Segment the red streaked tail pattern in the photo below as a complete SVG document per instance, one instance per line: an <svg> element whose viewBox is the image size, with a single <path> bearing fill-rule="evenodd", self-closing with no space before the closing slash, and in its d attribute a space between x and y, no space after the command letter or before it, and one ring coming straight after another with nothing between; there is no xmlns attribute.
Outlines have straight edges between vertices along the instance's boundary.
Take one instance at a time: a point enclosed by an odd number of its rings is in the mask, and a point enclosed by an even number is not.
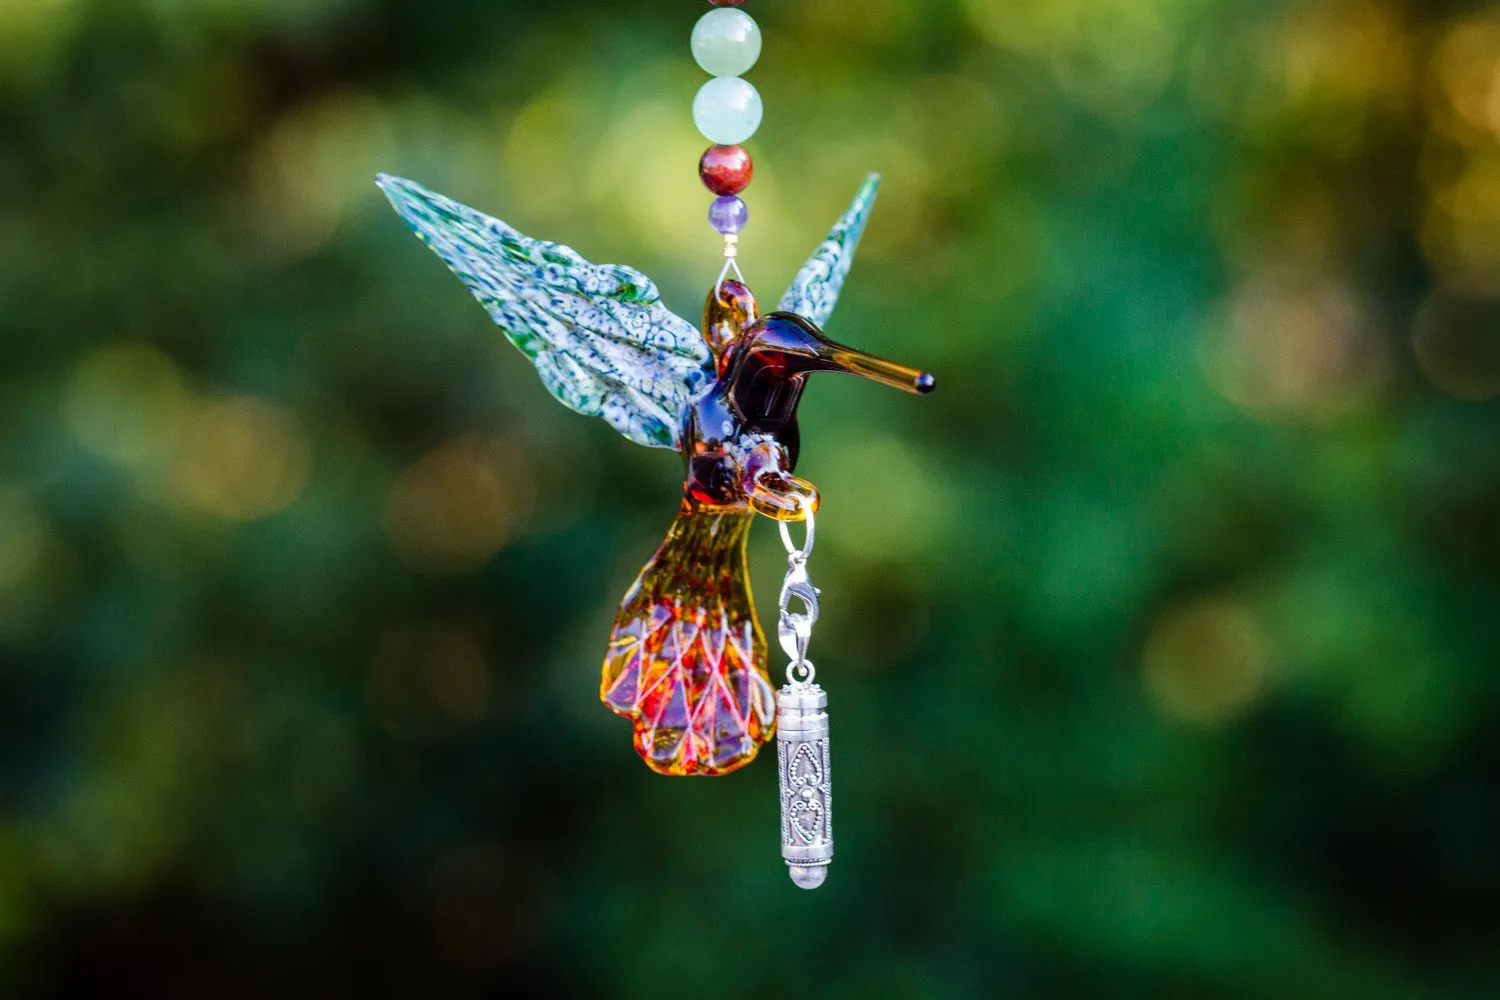
<svg viewBox="0 0 1500 1000"><path fill-rule="evenodd" d="M749 585L745 546L754 513L745 508L697 508L685 504L663 543L627 595L618 616L603 667L600 699L615 712L634 721L636 750L653 770L668 775L714 775L726 773L748 763L774 734L774 690L765 671L766 644L755 614Z"/></svg>

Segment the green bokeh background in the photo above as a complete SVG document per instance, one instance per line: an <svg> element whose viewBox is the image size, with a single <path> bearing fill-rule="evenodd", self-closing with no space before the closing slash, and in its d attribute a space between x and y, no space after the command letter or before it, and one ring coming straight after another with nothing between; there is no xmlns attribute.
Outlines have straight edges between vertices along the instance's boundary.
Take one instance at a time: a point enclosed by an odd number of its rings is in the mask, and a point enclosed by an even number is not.
<svg viewBox="0 0 1500 1000"><path fill-rule="evenodd" d="M803 405L804 474L826 494L814 571L826 604L814 651L833 701L840 857L824 890L799 893L777 858L774 776L765 762L722 780L667 780L648 773L597 696L597 669L617 601L672 519L680 464L559 407L441 264L409 236L371 183L378 169L411 177L592 258L639 266L691 317L718 268L688 108L702 78L686 47L701 2L409 0L3 0L0 14L0 989L6 996L391 997L565 997L1472 998L1500 996L1500 14L1455 0L750 0L767 42L752 78L767 100L742 262L761 299L772 303L871 168L886 185L830 335L938 373L940 391L920 401L851 379L816 379ZM766 524L752 543L760 593L775 588L780 546Z"/></svg>

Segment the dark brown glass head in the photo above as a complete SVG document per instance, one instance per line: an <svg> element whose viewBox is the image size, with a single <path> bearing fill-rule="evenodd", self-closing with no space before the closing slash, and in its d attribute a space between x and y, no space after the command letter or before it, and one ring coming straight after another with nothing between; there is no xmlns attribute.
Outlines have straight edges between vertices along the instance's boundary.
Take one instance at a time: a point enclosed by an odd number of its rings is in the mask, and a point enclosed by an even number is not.
<svg viewBox="0 0 1500 1000"><path fill-rule="evenodd" d="M793 421L807 375L816 372L841 372L860 376L915 394L928 394L936 387L933 374L891 362L834 342L808 321L791 313L770 313L745 328L728 373L733 402L750 430L774 434Z"/></svg>

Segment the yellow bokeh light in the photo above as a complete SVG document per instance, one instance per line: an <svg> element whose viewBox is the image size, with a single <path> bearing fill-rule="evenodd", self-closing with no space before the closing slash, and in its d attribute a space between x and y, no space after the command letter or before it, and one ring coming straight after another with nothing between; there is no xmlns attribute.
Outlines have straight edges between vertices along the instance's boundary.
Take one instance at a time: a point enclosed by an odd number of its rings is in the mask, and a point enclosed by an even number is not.
<svg viewBox="0 0 1500 1000"><path fill-rule="evenodd" d="M304 489L311 465L311 447L304 430L293 414L264 400L251 397L236 397L204 403L195 411L163 482L169 500L231 520L256 520L289 506Z"/></svg>
<svg viewBox="0 0 1500 1000"><path fill-rule="evenodd" d="M1450 287L1491 294L1500 293L1500 154L1490 156L1474 155L1467 157L1463 169L1454 178L1435 184L1428 215L1421 234L1423 252L1435 269L1442 272L1445 284Z"/></svg>
<svg viewBox="0 0 1500 1000"><path fill-rule="evenodd" d="M578 125L588 104L586 95L578 85L570 82L540 92L510 116L504 144L506 171L514 188L526 192L526 210L541 216L565 215L576 203L581 181L576 166Z"/></svg>
<svg viewBox="0 0 1500 1000"><path fill-rule="evenodd" d="M1177 40L1169 21L1149 5L1128 0L1096 1L1083 4L1079 23L1080 30L1071 47L1052 56L1053 74L1064 91L1095 112L1106 117L1123 118L1139 113L1165 90L1175 70Z"/></svg>
<svg viewBox="0 0 1500 1000"><path fill-rule="evenodd" d="M1429 111L1438 127L1449 136L1469 143L1483 136L1500 136L1500 20L1483 20L1462 23L1452 28L1435 49L1431 59L1427 101Z"/></svg>
<svg viewBox="0 0 1500 1000"><path fill-rule="evenodd" d="M1321 417L1336 416L1380 383L1390 367L1387 353L1353 295L1338 283L1325 283L1302 289L1269 277L1252 280L1240 288L1204 344L1203 361L1209 381L1228 399L1253 413Z"/></svg>
<svg viewBox="0 0 1500 1000"><path fill-rule="evenodd" d="M1322 0L1292 6L1276 30L1274 42L1264 49L1269 64L1273 66L1288 100L1328 105L1357 104L1379 99L1401 99L1407 91L1411 62L1397 12L1385 4L1363 0Z"/></svg>
<svg viewBox="0 0 1500 1000"><path fill-rule="evenodd" d="M353 201L372 196L375 175L390 165L393 140L390 116L376 98L360 92L340 92L288 112L253 156L245 221L257 238L257 246L273 260L297 259L313 252L329 240Z"/></svg>
<svg viewBox="0 0 1500 1000"><path fill-rule="evenodd" d="M1246 54L1233 53L1233 57L1251 59L1250 79L1224 90L1217 78L1221 67L1200 59L1194 69L1195 81L1219 92L1208 101L1233 117L1251 140L1278 149L1292 132L1303 142L1339 155L1356 155L1371 136L1370 125L1405 113L1413 98L1415 59L1403 13L1384 0L1309 0L1287 5L1245 37Z"/></svg>
<svg viewBox="0 0 1500 1000"><path fill-rule="evenodd" d="M1036 55L1048 55L1066 49L1077 36L1083 5L1080 0L963 0L970 19L984 39L997 48Z"/></svg>
<svg viewBox="0 0 1500 1000"><path fill-rule="evenodd" d="M1177 718L1200 725L1217 725L1242 713L1263 694L1267 675L1267 649L1261 628L1249 609L1239 602L1218 598L1195 599L1167 609L1153 622L1142 656L1143 681L1149 694L1162 710Z"/></svg>
<svg viewBox="0 0 1500 1000"><path fill-rule="evenodd" d="M1044 60L1063 91L1090 110L1105 117L1117 118L1136 113L1163 92L1175 69L1177 40L1169 19L1149 5L1124 0L964 0L970 19L983 38L999 49Z"/></svg>
<svg viewBox="0 0 1500 1000"><path fill-rule="evenodd" d="M46 83L65 65L63 57L80 21L81 5L74 0L7 0L0 4L0 84L36 85Z"/></svg>
<svg viewBox="0 0 1500 1000"><path fill-rule="evenodd" d="M63 399L63 414L66 425L78 440L92 452L139 472L157 465L173 450L191 411L193 400L176 365L164 355L145 344L127 343L103 347L86 356L77 367Z"/></svg>
<svg viewBox="0 0 1500 1000"><path fill-rule="evenodd" d="M474 570L494 556L509 539L516 525L528 517L533 497L532 474L524 457L508 439L464 436L439 446L401 473L391 489L385 509L385 525L390 544L399 558L411 568L435 576L455 575Z"/></svg>
<svg viewBox="0 0 1500 1000"><path fill-rule="evenodd" d="M680 105L669 101L655 101L621 109L600 140L585 187L589 198L626 226L633 239L658 253L684 255L706 228L706 200L682 195L693 190L692 172L703 150L703 141Z"/></svg>

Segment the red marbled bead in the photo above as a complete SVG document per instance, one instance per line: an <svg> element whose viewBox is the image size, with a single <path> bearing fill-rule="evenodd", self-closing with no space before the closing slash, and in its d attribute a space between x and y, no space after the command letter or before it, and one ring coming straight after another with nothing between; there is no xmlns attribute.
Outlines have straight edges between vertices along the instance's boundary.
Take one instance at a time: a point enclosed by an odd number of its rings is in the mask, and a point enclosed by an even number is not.
<svg viewBox="0 0 1500 1000"><path fill-rule="evenodd" d="M702 155L699 168L700 178L707 189L716 195L727 196L737 195L750 184L753 174L753 163L747 151L740 145L713 145Z"/></svg>

